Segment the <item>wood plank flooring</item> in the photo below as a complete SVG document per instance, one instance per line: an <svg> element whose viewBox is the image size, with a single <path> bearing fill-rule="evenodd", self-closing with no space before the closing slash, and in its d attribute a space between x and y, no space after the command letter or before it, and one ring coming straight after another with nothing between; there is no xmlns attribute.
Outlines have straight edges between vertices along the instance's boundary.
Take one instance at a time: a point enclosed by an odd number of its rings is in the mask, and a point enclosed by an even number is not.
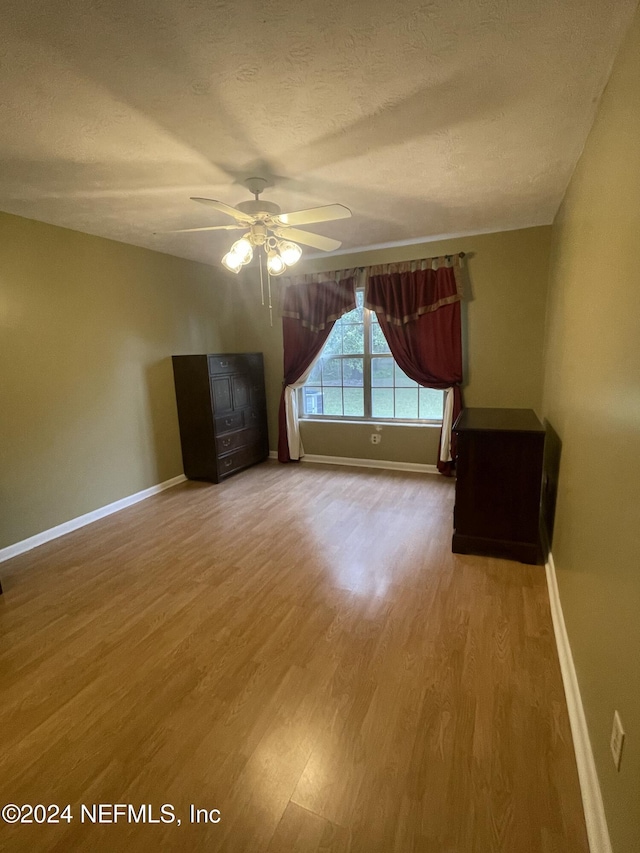
<svg viewBox="0 0 640 853"><path fill-rule="evenodd" d="M217 851L242 853L588 853L573 752L542 567L450 553L453 483L439 476L266 462L216 486L189 482L0 565L5 594L0 600L0 803L71 805L72 820L54 825L0 825L1 851ZM147 805L146 819L160 820L162 804L173 805L174 823L91 822L80 807L101 804ZM190 806L220 811L220 822L190 823ZM105 807L102 817L113 822L113 811Z"/></svg>

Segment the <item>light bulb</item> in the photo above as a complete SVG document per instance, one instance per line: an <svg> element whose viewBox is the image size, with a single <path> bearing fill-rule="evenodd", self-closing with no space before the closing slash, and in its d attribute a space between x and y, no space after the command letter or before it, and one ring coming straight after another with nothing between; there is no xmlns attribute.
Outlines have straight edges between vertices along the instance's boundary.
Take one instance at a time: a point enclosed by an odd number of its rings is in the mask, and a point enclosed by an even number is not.
<svg viewBox="0 0 640 853"><path fill-rule="evenodd" d="M295 243L288 241L281 241L279 245L280 254L282 259L287 266L291 266L299 260L302 254L302 249Z"/></svg>
<svg viewBox="0 0 640 853"><path fill-rule="evenodd" d="M236 254L230 251L222 257L222 262L225 267L232 272L237 274L240 270L243 264L242 258Z"/></svg>
<svg viewBox="0 0 640 853"><path fill-rule="evenodd" d="M248 263L252 260L253 254L253 248L251 243L247 237L242 237L231 246L230 252L240 258L242 264Z"/></svg>
<svg viewBox="0 0 640 853"><path fill-rule="evenodd" d="M282 258L274 250L270 250L267 259L267 267L268 271L271 276L277 276L285 272L286 266Z"/></svg>

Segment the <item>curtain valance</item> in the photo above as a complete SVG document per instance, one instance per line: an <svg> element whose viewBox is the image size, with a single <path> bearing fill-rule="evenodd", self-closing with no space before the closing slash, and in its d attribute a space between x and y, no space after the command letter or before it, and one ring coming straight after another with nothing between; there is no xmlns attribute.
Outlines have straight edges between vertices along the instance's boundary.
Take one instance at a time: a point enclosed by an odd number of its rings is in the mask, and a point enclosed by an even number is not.
<svg viewBox="0 0 640 853"><path fill-rule="evenodd" d="M381 315L392 325L403 325L417 319L420 316L461 300L463 295L462 276L462 257L443 256L435 258L400 263L371 266L366 269L367 282L365 293L365 306Z"/></svg>
<svg viewBox="0 0 640 853"><path fill-rule="evenodd" d="M339 271L293 276L283 280L284 290L282 310L282 317L296 321L313 332L321 331L334 322L343 314L355 308L355 289L359 274L358 269L348 269Z"/></svg>

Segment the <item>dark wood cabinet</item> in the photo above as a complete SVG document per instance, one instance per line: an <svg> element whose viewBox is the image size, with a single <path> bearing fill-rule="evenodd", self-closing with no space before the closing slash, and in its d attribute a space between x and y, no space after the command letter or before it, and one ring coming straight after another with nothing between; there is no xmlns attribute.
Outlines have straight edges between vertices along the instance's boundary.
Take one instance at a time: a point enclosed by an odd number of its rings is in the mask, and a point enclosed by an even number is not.
<svg viewBox="0 0 640 853"><path fill-rule="evenodd" d="M234 353L230 354L178 355L172 357L184 471L189 479L210 481L216 483L236 472L265 459L269 452L262 353Z"/></svg>
<svg viewBox="0 0 640 853"><path fill-rule="evenodd" d="M456 486L452 548L454 552L502 557L528 563L543 563L546 559L540 533L540 516L545 430L533 411L528 409L504 409L470 408L462 412L453 427L457 437Z"/></svg>

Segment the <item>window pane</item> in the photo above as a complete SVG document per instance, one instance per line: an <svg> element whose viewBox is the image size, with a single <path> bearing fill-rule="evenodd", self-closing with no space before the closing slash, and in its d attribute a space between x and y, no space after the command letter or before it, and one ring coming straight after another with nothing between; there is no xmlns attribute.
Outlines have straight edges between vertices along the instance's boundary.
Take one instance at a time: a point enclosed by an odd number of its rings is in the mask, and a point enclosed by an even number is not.
<svg viewBox="0 0 640 853"><path fill-rule="evenodd" d="M321 384L322 366L322 359L318 359L315 364L311 372L306 384L311 385L317 385Z"/></svg>
<svg viewBox="0 0 640 853"><path fill-rule="evenodd" d="M390 351L389 347L379 324L372 322L371 326L372 340L372 353L389 353ZM373 318L375 315L371 314Z"/></svg>
<svg viewBox="0 0 640 853"><path fill-rule="evenodd" d="M346 386L363 386L363 358L347 358L342 360L343 364L343 384Z"/></svg>
<svg viewBox="0 0 640 853"><path fill-rule="evenodd" d="M345 416L364 417L364 393L363 388L353 387L344 387L344 412Z"/></svg>
<svg viewBox="0 0 640 853"><path fill-rule="evenodd" d="M363 323L363 317L364 292L360 290L356 292L356 309L353 310L343 315L342 321L348 323Z"/></svg>
<svg viewBox="0 0 640 853"><path fill-rule="evenodd" d="M436 389L419 388L419 402L420 408L419 417L423 419L428 419L441 420L443 413L443 406L444 392Z"/></svg>
<svg viewBox="0 0 640 853"><path fill-rule="evenodd" d="M418 388L395 388L395 418L413 419L418 418Z"/></svg>
<svg viewBox="0 0 640 853"><path fill-rule="evenodd" d="M339 354L342 352L342 327L340 321L337 321L329 335L323 349L323 357L328 355Z"/></svg>
<svg viewBox="0 0 640 853"><path fill-rule="evenodd" d="M358 325L352 324L345 324L343 327L343 353L356 353L360 354L364 353L364 327L362 324Z"/></svg>
<svg viewBox="0 0 640 853"><path fill-rule="evenodd" d="M393 386L394 363L391 357L380 357L371 359L372 387Z"/></svg>
<svg viewBox="0 0 640 853"><path fill-rule="evenodd" d="M412 387L417 388L418 383L409 378L400 368L396 363L395 366L395 385L398 387Z"/></svg>
<svg viewBox="0 0 640 853"><path fill-rule="evenodd" d="M327 359L323 359L322 374L322 382L324 386L331 385L342 385L342 359L336 358L329 358Z"/></svg>
<svg viewBox="0 0 640 853"><path fill-rule="evenodd" d="M306 415L310 415L323 414L323 398L322 389L319 387L312 387L305 385L303 389L303 413Z"/></svg>
<svg viewBox="0 0 640 853"><path fill-rule="evenodd" d="M333 388L329 387L323 389L323 406L325 415L336 416L343 416L342 395L342 388Z"/></svg>
<svg viewBox="0 0 640 853"><path fill-rule="evenodd" d="M394 414L393 388L372 388L372 416L378 418L393 418Z"/></svg>

